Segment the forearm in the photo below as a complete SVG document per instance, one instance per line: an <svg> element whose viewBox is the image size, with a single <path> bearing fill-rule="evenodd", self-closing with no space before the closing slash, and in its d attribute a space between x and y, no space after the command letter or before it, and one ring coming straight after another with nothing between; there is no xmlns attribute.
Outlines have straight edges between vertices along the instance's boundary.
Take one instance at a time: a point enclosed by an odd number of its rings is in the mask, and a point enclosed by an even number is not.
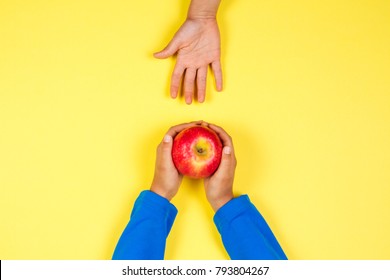
<svg viewBox="0 0 390 280"><path fill-rule="evenodd" d="M128 224L122 234L115 249L113 256L113 259L131 259L135 260L156 259L163 259L165 250L166 239L169 233L177 213L177 209L164 198L150 191L144 191L139 196L136 201Z"/></svg>
<svg viewBox="0 0 390 280"><path fill-rule="evenodd" d="M211 18L215 20L218 9L221 0L192 0L188 11L187 17L190 19L209 19Z"/></svg>
<svg viewBox="0 0 390 280"><path fill-rule="evenodd" d="M247 196L241 196L232 200L218 210L214 218L215 223L221 235L223 243L231 259L287 259L287 258L274 235L264 219L251 202Z"/></svg>

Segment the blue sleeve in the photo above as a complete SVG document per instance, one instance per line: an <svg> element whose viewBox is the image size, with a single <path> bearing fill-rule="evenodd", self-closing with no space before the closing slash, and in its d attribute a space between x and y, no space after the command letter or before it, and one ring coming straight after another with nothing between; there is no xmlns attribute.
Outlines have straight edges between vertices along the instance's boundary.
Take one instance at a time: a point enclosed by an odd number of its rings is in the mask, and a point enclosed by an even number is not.
<svg viewBox="0 0 390 280"><path fill-rule="evenodd" d="M122 234L115 249L112 259L123 260L160 260L164 258L166 239L170 231L177 213L176 207L166 199L150 191L142 191L134 205L129 222Z"/></svg>
<svg viewBox="0 0 390 280"><path fill-rule="evenodd" d="M250 259L255 260L271 260L280 259L285 260L287 258L277 240L271 230L262 216L256 208L250 201L248 195L243 195L228 202L217 211L214 217L214 221L221 236L224 245L231 259L236 260Z"/></svg>

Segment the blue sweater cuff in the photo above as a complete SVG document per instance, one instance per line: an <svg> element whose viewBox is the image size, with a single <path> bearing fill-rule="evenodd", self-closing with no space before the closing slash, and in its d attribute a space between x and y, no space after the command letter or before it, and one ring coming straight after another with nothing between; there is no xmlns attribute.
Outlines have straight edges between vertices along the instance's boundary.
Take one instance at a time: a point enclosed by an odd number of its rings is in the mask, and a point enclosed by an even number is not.
<svg viewBox="0 0 390 280"><path fill-rule="evenodd" d="M229 224L232 220L241 214L246 210L249 208L253 207L252 204L249 199L248 195L242 195L238 197L231 200L224 205L218 210L214 216L214 222L219 232L221 233L225 225Z"/></svg>
<svg viewBox="0 0 390 280"><path fill-rule="evenodd" d="M177 208L165 198L149 190L146 190L141 192L136 201L131 216L133 216L135 212L139 210L141 207L149 213L156 216L161 215L165 217L171 226L178 212Z"/></svg>

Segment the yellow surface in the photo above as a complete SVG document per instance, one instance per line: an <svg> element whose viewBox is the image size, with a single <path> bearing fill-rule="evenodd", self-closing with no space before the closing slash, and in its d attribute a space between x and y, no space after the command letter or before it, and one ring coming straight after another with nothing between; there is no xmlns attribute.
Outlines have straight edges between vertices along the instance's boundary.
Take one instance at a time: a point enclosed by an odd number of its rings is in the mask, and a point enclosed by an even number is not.
<svg viewBox="0 0 390 280"><path fill-rule="evenodd" d="M290 259L390 259L390 2L386 0L276 1L222 1L218 16L222 37L222 52L225 90L217 93L210 77L205 104L185 105L184 100L170 100L168 93L170 76L175 60L158 61L151 54L163 48L184 19L189 1L106 1L88 0L39 1L1 0L0 8L0 259L109 259L126 223L134 201L140 191L149 187L154 171L155 148L170 125L201 119L221 125L233 136L238 160L235 185L235 193L248 193L267 220ZM201 182L185 180L174 201L179 213L167 242L166 258L171 259L223 259L227 257L212 220L213 213L206 200Z"/></svg>

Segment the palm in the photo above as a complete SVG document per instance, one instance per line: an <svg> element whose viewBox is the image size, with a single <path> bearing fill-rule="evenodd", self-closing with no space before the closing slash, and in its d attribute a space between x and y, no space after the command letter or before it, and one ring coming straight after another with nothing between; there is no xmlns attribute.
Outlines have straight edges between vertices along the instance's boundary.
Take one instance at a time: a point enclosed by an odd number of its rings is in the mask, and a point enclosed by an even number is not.
<svg viewBox="0 0 390 280"><path fill-rule="evenodd" d="M219 61L220 57L220 39L218 27L216 21L213 21L205 25L199 22L192 20L187 20L177 34L178 40L183 42L181 47L178 52L177 59L177 64L181 64L187 68L198 68L207 66L215 61Z"/></svg>

